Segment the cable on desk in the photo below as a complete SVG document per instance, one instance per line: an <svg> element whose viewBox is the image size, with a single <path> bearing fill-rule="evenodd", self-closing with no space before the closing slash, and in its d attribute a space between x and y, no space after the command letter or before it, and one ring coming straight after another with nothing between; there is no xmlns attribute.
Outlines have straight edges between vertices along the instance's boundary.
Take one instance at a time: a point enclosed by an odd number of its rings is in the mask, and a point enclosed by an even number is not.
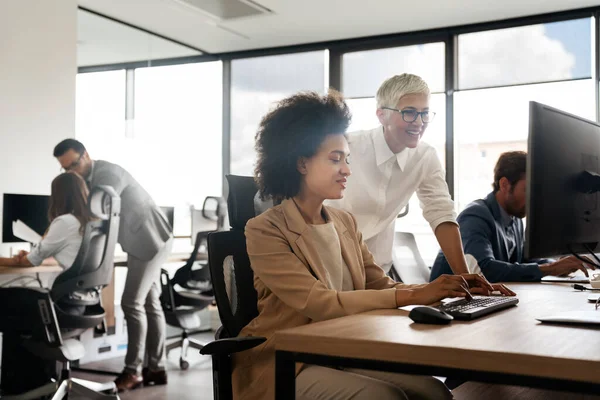
<svg viewBox="0 0 600 400"><path fill-rule="evenodd" d="M590 248L588 244L584 244L584 246L593 257L600 263L600 258L594 253L593 249Z"/></svg>
<svg viewBox="0 0 600 400"><path fill-rule="evenodd" d="M581 261L587 264L590 264L597 268L600 268L600 263L596 263L589 259L584 258L571 249L570 245L569 247L568 245L568 250L570 251L572 255Z"/></svg>
<svg viewBox="0 0 600 400"><path fill-rule="evenodd" d="M580 284L574 284L573 287L575 290L584 291L600 291L600 289L593 288L589 288L584 286Z"/></svg>

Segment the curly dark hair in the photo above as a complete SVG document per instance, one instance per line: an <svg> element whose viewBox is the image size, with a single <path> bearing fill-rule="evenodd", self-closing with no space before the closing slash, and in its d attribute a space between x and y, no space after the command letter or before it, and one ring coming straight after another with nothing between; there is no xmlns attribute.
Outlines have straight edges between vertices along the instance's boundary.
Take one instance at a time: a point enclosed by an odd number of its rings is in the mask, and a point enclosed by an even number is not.
<svg viewBox="0 0 600 400"><path fill-rule="evenodd" d="M321 95L315 92L302 92L289 97L279 102L276 107L263 117L257 132L255 146L258 156L255 171L255 179L258 185L260 197L264 200L270 198L277 201L297 195L301 186L302 176L297 169L297 162L300 157L310 158L315 155L319 147L327 136L331 134L345 134L351 120L351 113L341 94L333 89L326 95Z"/></svg>
<svg viewBox="0 0 600 400"><path fill-rule="evenodd" d="M526 172L526 167L527 153L523 151L511 151L502 153L497 161L494 170L494 181L492 185L494 194L500 190L500 183L501 178L506 177L512 188L519 180L524 179Z"/></svg>

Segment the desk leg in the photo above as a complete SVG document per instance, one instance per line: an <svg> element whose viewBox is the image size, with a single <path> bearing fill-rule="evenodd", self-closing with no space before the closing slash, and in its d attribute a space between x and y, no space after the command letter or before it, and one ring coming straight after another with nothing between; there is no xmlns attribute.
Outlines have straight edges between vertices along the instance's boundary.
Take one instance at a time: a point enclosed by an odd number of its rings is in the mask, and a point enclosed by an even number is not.
<svg viewBox="0 0 600 400"><path fill-rule="evenodd" d="M276 351L275 356L275 396L276 400L284 400L295 399L295 362L292 356L292 353L284 351Z"/></svg>

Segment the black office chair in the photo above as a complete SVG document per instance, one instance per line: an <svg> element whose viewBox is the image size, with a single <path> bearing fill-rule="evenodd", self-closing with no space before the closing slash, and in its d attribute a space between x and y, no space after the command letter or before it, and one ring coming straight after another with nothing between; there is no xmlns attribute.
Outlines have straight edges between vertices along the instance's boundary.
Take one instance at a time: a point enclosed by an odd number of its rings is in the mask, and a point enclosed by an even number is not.
<svg viewBox="0 0 600 400"><path fill-rule="evenodd" d="M215 335L216 340L208 344L201 350L201 354L212 356L213 368L213 386L214 398L220 400L232 400L231 373L231 355L258 346L267 339L263 337L237 337L242 328L258 315L257 304L257 295L253 283L253 274L247 252L244 228L248 220L264 211L269 205L257 200L257 187L252 177L226 175L229 186L228 206L231 231L209 233L208 240L209 264L215 297L222 325Z"/></svg>
<svg viewBox="0 0 600 400"><path fill-rule="evenodd" d="M214 302L213 291L209 269L206 262L197 262L198 255L206 252L208 234L213 231L197 231L194 248L185 265L178 269L171 279L166 269L161 269L161 284L162 288L161 301L167 324L182 329L181 337L166 345L167 355L171 350L182 347L179 362L181 370L186 370L190 367L187 358L188 347L202 350L204 343L189 337L189 332L201 329L201 321L197 313ZM218 197L207 197L204 202L202 213L202 218L215 223L215 230L222 230L227 208L223 199ZM195 265L201 268L194 269Z"/></svg>
<svg viewBox="0 0 600 400"><path fill-rule="evenodd" d="M52 400L66 398L69 393L78 394L87 399L119 399L113 382L102 384L70 377L70 363L80 359L85 354L83 345L76 338L89 328L95 327L105 333L106 327L104 320L105 314L101 304L101 290L111 282L114 265L113 261L115 245L118 237L120 206L120 198L110 186L99 186L90 191L89 206L92 213L97 219L86 224L79 252L71 267L60 274L54 282L50 290L37 288L6 288L0 290L0 305L11 308L0 321L0 331L19 336L20 344L30 352L43 359L61 362L63 366L60 378L60 383L52 382L27 393L19 395L13 398L37 398L54 394ZM9 366L3 366L3 380L23 380L22 371L11 371ZM10 399L10 395L2 397Z"/></svg>

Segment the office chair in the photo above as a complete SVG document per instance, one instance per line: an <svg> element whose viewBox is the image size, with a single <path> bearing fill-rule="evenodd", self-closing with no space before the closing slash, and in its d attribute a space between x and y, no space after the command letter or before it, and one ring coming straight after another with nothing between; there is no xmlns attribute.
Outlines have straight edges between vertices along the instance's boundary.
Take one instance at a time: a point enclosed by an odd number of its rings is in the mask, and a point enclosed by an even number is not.
<svg viewBox="0 0 600 400"><path fill-rule="evenodd" d="M210 232L218 230L223 230L225 225L225 221L227 214L227 205L225 201L222 197L212 196L207 196L204 200L203 205L201 209L195 209L192 205L191 210L191 224L192 238L195 239L198 232ZM206 237L204 241L204 247L200 249L206 252Z"/></svg>
<svg viewBox="0 0 600 400"><path fill-rule="evenodd" d="M427 266L419 251L414 234L407 232L395 232L393 254L393 264L394 274L406 284L428 283L430 275L430 267ZM412 255L413 263L407 263L406 259L402 259L398 253L401 248L407 248ZM409 211L409 205L407 204L403 211L399 214L397 218L401 218L407 215Z"/></svg>
<svg viewBox="0 0 600 400"><path fill-rule="evenodd" d="M187 351L189 347L201 350L205 344L189 337L189 332L201 329L201 321L197 313L214 302L213 291L209 269L206 263L197 263L197 257L200 252L205 253L208 234L213 231L222 230L227 208L223 199L218 197L207 197L204 202L201 218L214 223L215 229L211 231L198 231L195 235L194 249L185 265L178 269L171 279L166 269L161 269L161 280L162 292L160 297L167 324L182 329L181 337L166 345L167 355L171 350L182 347L179 362L181 370L186 370L190 367L187 358ZM199 264L201 269L192 269ZM192 217L193 221L197 219L197 215ZM214 202L214 210L210 204Z"/></svg>
<svg viewBox="0 0 600 400"><path fill-rule="evenodd" d="M222 326L215 335L216 340L208 344L201 350L201 354L212 356L213 370L213 386L214 398L218 400L232 400L231 363L231 355L258 346L267 339L263 337L237 337L242 328L258 315L257 304L257 295L253 283L253 274L247 252L244 230L247 221L265 210L269 205L257 199L257 187L252 177L226 175L229 186L229 195L227 201L231 231L209 233L208 240L209 266L217 305Z"/></svg>
<svg viewBox="0 0 600 400"><path fill-rule="evenodd" d="M84 356L84 348L80 341L76 338L88 329L95 327L104 334L106 330L104 319L105 313L101 303L101 290L111 282L114 267L113 262L114 249L118 236L120 205L120 198L110 186L99 186L92 190L89 197L89 206L92 213L97 219L86 224L80 249L72 266L57 277L50 290L38 288L8 288L0 290L0 304L4 306L13 305L9 317L0 319L0 331L19 336L20 342L28 351L43 359L62 362L62 370L59 383L52 382L27 393L16 396L2 396L7 399L31 399L51 395L53 400L66 398L69 393L80 395L87 399L119 399L113 381L103 384L70 377L70 363ZM7 366L3 366L4 379L24 379Z"/></svg>
<svg viewBox="0 0 600 400"><path fill-rule="evenodd" d="M411 284L424 283L428 283L429 281L431 270L427 265L423 259L418 248L414 234L407 232L396 232L394 240L394 255L393 253L394 264L398 270L401 270L401 275L404 283ZM406 260L401 261L399 255L396 253L403 247L408 249L412 255L413 261L412 263L407 263Z"/></svg>

